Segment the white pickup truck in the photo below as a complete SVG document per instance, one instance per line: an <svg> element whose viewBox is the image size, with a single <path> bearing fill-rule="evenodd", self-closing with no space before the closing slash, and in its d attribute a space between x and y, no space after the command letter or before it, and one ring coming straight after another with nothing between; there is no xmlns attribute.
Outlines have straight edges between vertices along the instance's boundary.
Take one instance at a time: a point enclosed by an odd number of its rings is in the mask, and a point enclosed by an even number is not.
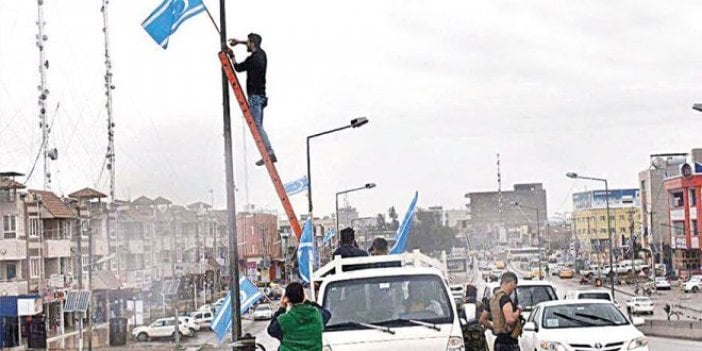
<svg viewBox="0 0 702 351"><path fill-rule="evenodd" d="M324 351L385 351L389 350L418 351L465 351L461 327L461 320L446 279L446 264L415 251L405 254L349 258L337 258L313 273L313 281L322 281L317 301L332 314L323 334ZM471 320L475 320L475 310L466 309L463 313Z"/></svg>

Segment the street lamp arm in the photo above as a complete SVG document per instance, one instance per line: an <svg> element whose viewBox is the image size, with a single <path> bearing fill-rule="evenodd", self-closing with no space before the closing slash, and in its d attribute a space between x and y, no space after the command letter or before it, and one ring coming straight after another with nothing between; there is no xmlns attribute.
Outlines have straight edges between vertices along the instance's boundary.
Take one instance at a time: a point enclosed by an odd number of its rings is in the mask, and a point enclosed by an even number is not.
<svg viewBox="0 0 702 351"><path fill-rule="evenodd" d="M351 189L344 190L336 193L337 196L340 195L356 191L364 190L368 188L365 186L361 186L363 187L359 187Z"/></svg>
<svg viewBox="0 0 702 351"><path fill-rule="evenodd" d="M322 132L315 134L307 136L308 141L313 138L336 132L339 131L351 128L353 126L349 125L345 125L347 126L340 127Z"/></svg>

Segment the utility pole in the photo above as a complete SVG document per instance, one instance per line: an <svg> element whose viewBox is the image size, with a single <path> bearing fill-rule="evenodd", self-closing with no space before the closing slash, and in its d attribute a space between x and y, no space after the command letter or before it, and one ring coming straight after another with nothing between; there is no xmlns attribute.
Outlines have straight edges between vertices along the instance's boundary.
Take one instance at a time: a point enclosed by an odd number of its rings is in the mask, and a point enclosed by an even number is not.
<svg viewBox="0 0 702 351"><path fill-rule="evenodd" d="M178 349L180 346L180 341L179 318L178 314L179 292L179 286L173 296L174 301L173 305L174 311L174 331L176 348ZM176 236L176 227L175 214L172 213L171 217L172 231L171 235L173 244L172 247L173 251L172 272L172 281L176 281L176 268L177 254L176 249L177 245Z"/></svg>
<svg viewBox="0 0 702 351"><path fill-rule="evenodd" d="M635 290L633 291L638 291L638 282L635 263L636 251L636 238L634 232L634 220L633 218L634 210L632 207L629 211L630 229L630 239L631 251L632 259L631 257L632 267L632 271L634 275L634 284Z"/></svg>
<svg viewBox="0 0 702 351"><path fill-rule="evenodd" d="M83 228L81 214L81 202L77 202L77 216L76 220L77 224L77 233L76 238L77 246L76 253L77 257L75 269L76 270L75 274L77 278L78 288L79 291L82 291L83 286L82 279L82 236ZM79 317L78 337L79 339L79 350L82 351L83 349L83 319L84 317L82 313L78 313Z"/></svg>

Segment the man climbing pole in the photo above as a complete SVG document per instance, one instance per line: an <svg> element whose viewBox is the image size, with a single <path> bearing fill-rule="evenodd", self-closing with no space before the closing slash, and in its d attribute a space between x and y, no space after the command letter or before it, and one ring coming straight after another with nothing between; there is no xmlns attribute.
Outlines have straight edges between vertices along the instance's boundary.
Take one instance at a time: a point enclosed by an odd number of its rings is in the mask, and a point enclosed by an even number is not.
<svg viewBox="0 0 702 351"><path fill-rule="evenodd" d="M265 89L266 81L267 57L265 51L260 47L262 39L260 35L255 33L250 33L247 40L243 41L235 39L230 39L229 44L233 47L239 44L245 44L247 47L247 51L251 53L242 63L234 63L234 69L238 72L246 71L247 75L247 80L246 84L249 106L259 132L272 162L278 162L267 134L263 127L263 109L267 106L268 100ZM263 165L264 161L262 159L256 162L257 167Z"/></svg>

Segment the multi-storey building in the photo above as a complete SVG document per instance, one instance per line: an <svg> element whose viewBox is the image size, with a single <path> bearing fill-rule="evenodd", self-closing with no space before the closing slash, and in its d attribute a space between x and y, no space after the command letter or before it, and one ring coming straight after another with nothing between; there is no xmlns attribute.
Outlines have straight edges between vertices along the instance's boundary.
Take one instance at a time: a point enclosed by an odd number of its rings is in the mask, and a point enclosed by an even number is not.
<svg viewBox="0 0 702 351"><path fill-rule="evenodd" d="M282 244L278 226L278 219L277 214L261 212L242 212L237 215L237 237L238 251L240 259L240 265L249 279L266 282L276 280L281 280L284 267L284 258L282 250Z"/></svg>
<svg viewBox="0 0 702 351"><path fill-rule="evenodd" d="M610 189L608 194L603 190L573 193L573 210L571 218L580 253L589 256L590 260L597 262L605 260L609 252L609 238L608 223L609 223L613 240L614 256L623 259L630 244L632 233L639 241L641 237L640 219L640 202L639 189ZM607 216L607 198L610 202L609 222Z"/></svg>

